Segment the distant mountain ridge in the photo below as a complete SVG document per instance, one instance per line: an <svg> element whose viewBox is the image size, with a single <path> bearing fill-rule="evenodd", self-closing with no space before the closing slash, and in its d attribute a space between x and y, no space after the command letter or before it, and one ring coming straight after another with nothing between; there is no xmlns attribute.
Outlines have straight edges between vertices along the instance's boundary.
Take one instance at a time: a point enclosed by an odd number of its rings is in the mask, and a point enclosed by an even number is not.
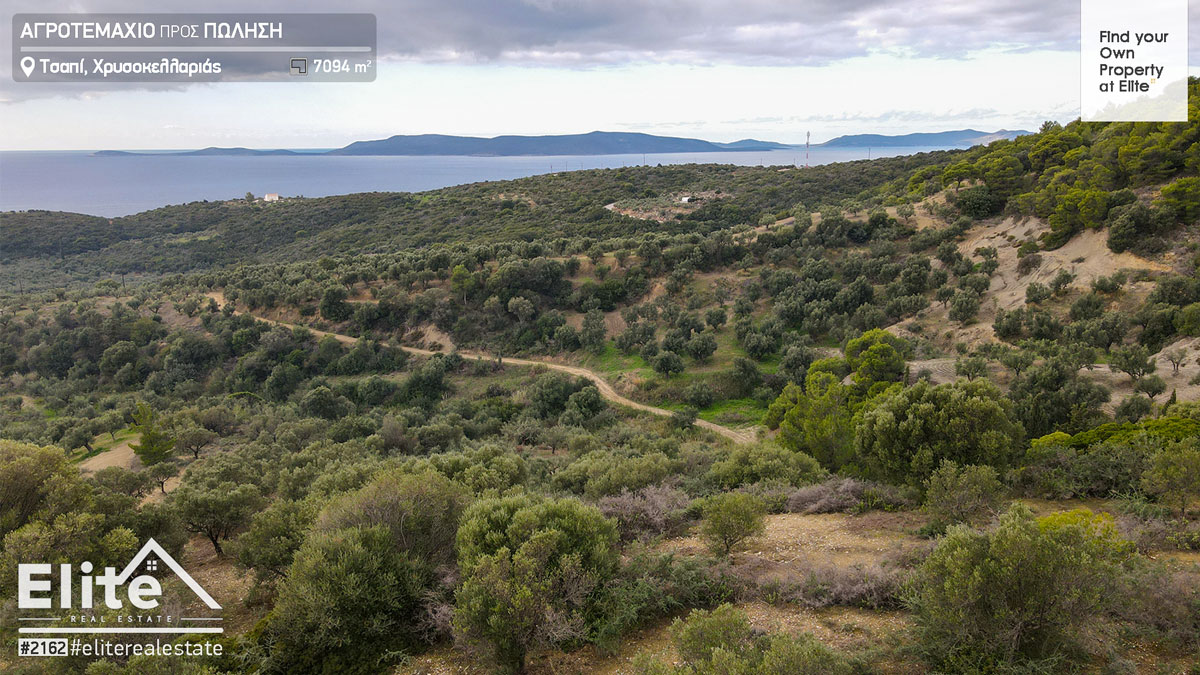
<svg viewBox="0 0 1200 675"><path fill-rule="evenodd" d="M110 150L104 150L93 153L94 156L144 156L157 155L180 156L263 156L294 155L307 154L285 149L262 150L239 147L209 147L197 150L170 152L159 152L153 153Z"/></svg>
<svg viewBox="0 0 1200 675"><path fill-rule="evenodd" d="M106 150L95 152L95 156L258 156L291 155L392 156L535 156L748 152L796 149L804 145L747 139L730 142L715 142L692 138L662 136L633 132L612 132L594 131L582 134L529 136L505 135L488 138L436 134L396 135L383 139L356 141L341 148L326 151L262 150L239 147L225 148L217 147L175 152L141 152ZM839 136L816 147L967 147L1004 138L1011 139L1031 132L1002 130L990 133L971 129L893 136L870 134Z"/></svg>
<svg viewBox="0 0 1200 675"><path fill-rule="evenodd" d="M333 155L441 155L516 156L587 155L755 151L791 148L784 144L748 139L731 143L719 143L689 138L657 136L643 133L595 131L583 134L531 136L504 135L491 138L452 136L436 134L410 135L397 135L382 140L358 141L327 153Z"/></svg>
<svg viewBox="0 0 1200 675"><path fill-rule="evenodd" d="M1008 130L1002 129L995 132L985 132L971 129L938 132L915 133L900 135L861 134L841 136L818 145L822 147L903 147L929 146L950 147L968 147L1004 139L1010 140L1019 136L1033 133L1025 130Z"/></svg>
<svg viewBox="0 0 1200 675"><path fill-rule="evenodd" d="M768 141L762 141L754 139L744 139L742 140L725 143L714 142L714 144L729 150L758 151L756 150L786 149L793 149L800 146L792 144L787 144Z"/></svg>

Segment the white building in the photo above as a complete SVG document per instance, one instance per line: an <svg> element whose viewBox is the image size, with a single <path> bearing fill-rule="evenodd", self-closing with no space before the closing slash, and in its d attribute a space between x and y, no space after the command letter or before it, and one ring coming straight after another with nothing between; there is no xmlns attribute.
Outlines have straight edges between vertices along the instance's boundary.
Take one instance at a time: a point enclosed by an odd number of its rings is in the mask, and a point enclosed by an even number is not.
<svg viewBox="0 0 1200 675"><path fill-rule="evenodd" d="M280 200L280 195L277 193L268 193L264 195L263 200L265 202L274 202Z"/></svg>

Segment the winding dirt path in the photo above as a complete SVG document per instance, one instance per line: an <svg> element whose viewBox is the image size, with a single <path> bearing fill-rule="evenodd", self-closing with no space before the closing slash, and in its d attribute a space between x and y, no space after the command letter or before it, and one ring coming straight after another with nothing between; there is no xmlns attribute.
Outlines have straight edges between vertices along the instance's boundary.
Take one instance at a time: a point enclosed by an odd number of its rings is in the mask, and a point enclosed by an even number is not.
<svg viewBox="0 0 1200 675"><path fill-rule="evenodd" d="M506 357L501 362L523 366L539 366L587 379L594 384L606 400L626 407L660 416L669 417L674 412L633 401L617 393L609 383L596 373L585 368L560 364L541 360ZM737 430L697 418L695 425L701 428L712 431L740 444L752 443L755 439L753 430ZM316 329L305 326L268 319L239 310L235 307L233 311L237 314L248 314L259 321L288 328L303 328L320 337L329 336L345 344L351 345L359 341L355 337ZM468 350L459 350L457 354L468 359L495 359L494 355ZM444 353L415 347L401 346L400 348L409 353L424 356L431 356ZM224 295L219 292L210 292L205 296L213 299L219 307L225 304Z"/></svg>
<svg viewBox="0 0 1200 675"><path fill-rule="evenodd" d="M105 468L116 466L124 469L133 470L139 463L135 453L130 445L131 441L127 440L105 451L99 453L80 462L79 465L82 470L93 473ZM139 438L129 439L137 442Z"/></svg>

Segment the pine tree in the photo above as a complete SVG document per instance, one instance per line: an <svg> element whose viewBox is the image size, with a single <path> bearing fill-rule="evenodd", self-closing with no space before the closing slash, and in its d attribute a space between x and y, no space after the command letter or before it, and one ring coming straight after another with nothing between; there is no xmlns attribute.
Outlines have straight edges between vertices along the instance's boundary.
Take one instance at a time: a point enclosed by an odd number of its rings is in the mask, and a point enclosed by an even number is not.
<svg viewBox="0 0 1200 675"><path fill-rule="evenodd" d="M140 442L129 444L144 465L152 466L172 457L175 441L158 424L157 415L146 403L138 402L137 411L133 414L134 422L131 426L132 430L140 434Z"/></svg>
<svg viewBox="0 0 1200 675"><path fill-rule="evenodd" d="M1160 414L1165 416L1173 405L1174 406L1177 402L1177 391L1173 387L1171 395L1164 405L1162 406Z"/></svg>

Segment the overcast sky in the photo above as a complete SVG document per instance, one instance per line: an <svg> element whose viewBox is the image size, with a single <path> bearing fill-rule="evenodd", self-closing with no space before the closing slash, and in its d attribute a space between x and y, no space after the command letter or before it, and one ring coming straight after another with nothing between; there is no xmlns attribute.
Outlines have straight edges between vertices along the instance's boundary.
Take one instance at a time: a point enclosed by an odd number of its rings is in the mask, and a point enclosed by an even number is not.
<svg viewBox="0 0 1200 675"><path fill-rule="evenodd" d="M0 32L0 149L138 149L244 145L252 147L338 147L355 140L419 133L475 135L573 133L595 130L636 131L728 141L749 137L800 143L809 131L815 143L845 133L902 133L971 127L984 130L1034 128L1045 119L1067 121L1078 116L1079 0L725 0L376 0L234 2L5 0L6 21ZM374 83L197 83L183 88L14 83L11 76L10 14L37 11L155 12L168 11L327 11L376 13L380 64ZM1193 9L1190 23L1196 33L1198 10Z"/></svg>

